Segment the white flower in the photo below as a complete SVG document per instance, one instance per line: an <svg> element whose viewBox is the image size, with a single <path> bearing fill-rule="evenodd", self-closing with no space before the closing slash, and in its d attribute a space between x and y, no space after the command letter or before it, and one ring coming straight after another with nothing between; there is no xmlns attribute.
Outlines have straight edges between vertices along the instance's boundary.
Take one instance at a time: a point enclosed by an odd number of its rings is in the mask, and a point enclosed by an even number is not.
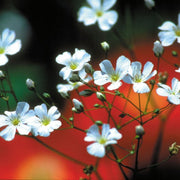
<svg viewBox="0 0 180 180"><path fill-rule="evenodd" d="M154 44L153 51L156 57L158 57L162 56L162 55L164 51L164 49L161 43L157 40L157 41L154 42Z"/></svg>
<svg viewBox="0 0 180 180"><path fill-rule="evenodd" d="M154 0L144 0L145 4L148 9L152 9L155 5L155 4Z"/></svg>
<svg viewBox="0 0 180 180"><path fill-rule="evenodd" d="M5 111L4 114L6 115L0 115L0 127L7 126L0 132L0 136L6 140L6 141L10 141L14 139L16 131L17 130L20 135L28 135L31 130L31 126L29 124L34 121L33 120L35 116L33 110L29 110L29 104L25 102L20 102L17 104L16 111L9 112L11 111Z"/></svg>
<svg viewBox="0 0 180 180"><path fill-rule="evenodd" d="M180 43L180 12L178 15L178 25L175 25L173 22L169 21L164 22L160 27L157 28L161 30L162 31L158 33L159 38L163 46L169 46L173 44L176 39L177 39L177 42Z"/></svg>
<svg viewBox="0 0 180 180"><path fill-rule="evenodd" d="M87 147L87 149L88 153L92 155L100 158L105 156L105 146L112 144L117 144L117 140L121 139L122 138L122 134L119 133L116 129L117 128L110 128L109 124L103 124L102 127L102 132L100 135L99 130L99 129L97 125L95 124L96 125L92 125L87 132L87 136L83 139L88 142L94 141L94 143L93 143Z"/></svg>
<svg viewBox="0 0 180 180"><path fill-rule="evenodd" d="M116 0L102 0L104 1L98 0L87 0L87 4L88 3L90 7L86 7L86 6L81 7L78 13L78 20L79 22L83 22L85 26L88 26L96 23L97 21L99 26L99 27L102 31L106 31L110 30L113 25L117 22L118 16L117 12L114 10L109 10L116 2Z"/></svg>
<svg viewBox="0 0 180 180"><path fill-rule="evenodd" d="M131 67L128 73L123 80L125 82L129 84L133 84L133 88L134 92L139 93L146 93L150 91L149 87L148 86L145 82L155 75L156 75L157 71L155 69L152 73L152 70L154 66L151 62L148 61L144 66L143 72L141 73L142 66L141 63L136 61L137 62L132 62Z"/></svg>
<svg viewBox="0 0 180 180"><path fill-rule="evenodd" d="M156 91L158 95L163 96L167 96L167 99L170 103L178 105L179 103L180 105L180 81L178 79L174 78L172 80L172 89L167 85L160 83L158 83L159 87Z"/></svg>
<svg viewBox="0 0 180 180"><path fill-rule="evenodd" d="M8 59L6 55L12 55L18 53L21 48L21 40L17 39L16 41L15 38L15 32L11 30L7 29L4 29L2 33L2 35L0 39L0 66L1 66L5 65L8 61Z"/></svg>
<svg viewBox="0 0 180 180"><path fill-rule="evenodd" d="M60 116L61 115L56 106L52 106L49 110L47 110L47 106L44 104L43 104L36 106L34 109L35 113L37 116L38 117L36 121L32 124L32 131L33 135L37 136L38 135L45 137L49 136L52 131L53 133L54 129L58 129L61 125L62 124L61 121L57 120Z"/></svg>
<svg viewBox="0 0 180 180"><path fill-rule="evenodd" d="M75 52L71 57L71 53L69 52L64 52L63 54L59 54L56 58L56 62L62 65L65 65L65 67L60 70L59 75L63 77L64 81L65 80L71 77L72 72L78 72L82 70L84 66L84 64L90 61L90 54L89 54L84 50L80 50L76 48L75 51Z"/></svg>
<svg viewBox="0 0 180 180"><path fill-rule="evenodd" d="M120 56L117 60L116 64L116 68L115 71L110 61L109 60L105 60L100 63L100 65L101 71L95 71L93 75L94 79L94 83L100 86L110 82L111 83L107 88L107 89L112 90L118 89L122 84L122 82L120 80L124 78L124 77L127 73L128 70L130 66L130 60L124 56Z"/></svg>

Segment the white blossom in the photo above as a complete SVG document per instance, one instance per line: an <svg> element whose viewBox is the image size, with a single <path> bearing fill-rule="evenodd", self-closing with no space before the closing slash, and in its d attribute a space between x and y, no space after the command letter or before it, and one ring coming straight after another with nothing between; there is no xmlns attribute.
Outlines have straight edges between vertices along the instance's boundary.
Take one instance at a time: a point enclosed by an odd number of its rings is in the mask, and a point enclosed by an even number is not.
<svg viewBox="0 0 180 180"><path fill-rule="evenodd" d="M59 54L56 58L56 62L60 64L66 66L62 68L59 73L60 76L63 77L64 80L66 80L71 77L73 71L74 72L78 72L80 76L82 69L83 71L84 64L90 61L90 54L88 54L84 49L80 50L76 48L75 51L75 52L71 57L71 53L69 52L64 52L63 54Z"/></svg>
<svg viewBox="0 0 180 180"><path fill-rule="evenodd" d="M144 0L145 4L148 9L152 9L155 5L155 4L154 0Z"/></svg>
<svg viewBox="0 0 180 180"><path fill-rule="evenodd" d="M139 93L146 93L150 91L149 87L148 86L145 82L155 75L156 75L157 71L155 69L152 73L152 70L154 66L151 62L147 61L141 74L142 64L140 62L136 61L137 62L132 62L131 66L128 73L123 79L123 81L129 84L133 84L133 88L134 92Z"/></svg>
<svg viewBox="0 0 180 180"><path fill-rule="evenodd" d="M37 105L34 109L35 113L37 117L36 121L35 122L31 124L32 128L32 131L33 135L37 136L37 135L45 137L47 137L51 134L50 133L54 131L54 129L58 129L62 124L60 120L58 120L61 114L58 110L56 106L52 106L49 110L47 110L47 106L44 104L40 104L42 105Z"/></svg>
<svg viewBox="0 0 180 180"><path fill-rule="evenodd" d="M83 22L85 26L88 26L96 23L97 22L99 27L102 31L106 31L110 30L113 25L117 22L118 17L118 13L114 10L110 10L110 9L116 2L116 0L87 0L87 4L88 3L90 7L86 6L81 7L78 13L78 20L79 22Z"/></svg>
<svg viewBox="0 0 180 180"><path fill-rule="evenodd" d="M158 33L159 38L163 46L169 46L173 44L176 39L177 39L177 42L180 43L180 12L178 15L178 25L176 25L172 22L170 21L166 21L159 27L157 28L162 31Z"/></svg>
<svg viewBox="0 0 180 180"><path fill-rule="evenodd" d="M124 56L120 56L117 60L116 64L116 68L115 71L110 61L108 60L103 60L100 64L101 71L95 71L93 75L95 85L100 85L100 86L105 84L107 83L111 83L107 88L107 89L112 90L118 89L122 84L122 82L120 80L124 78L124 77L127 73L130 66L130 60Z"/></svg>
<svg viewBox="0 0 180 180"><path fill-rule="evenodd" d="M94 124L88 129L86 137L83 139L88 142L94 141L91 145L87 146L87 149L88 153L94 156L99 157L101 158L105 156L105 147L108 145L113 144L117 144L117 140L121 139L122 138L122 134L118 132L116 128L111 128L110 130L110 125L108 124L103 124L102 127L102 131L100 135L99 128L96 124Z"/></svg>
<svg viewBox="0 0 180 180"><path fill-rule="evenodd" d="M6 55L12 55L18 53L21 48L21 40L17 39L18 40L15 40L15 36L16 36L14 31L13 30L9 30L7 27L6 29L4 29L0 38L0 66L1 66L5 65L8 61L8 59Z"/></svg>
<svg viewBox="0 0 180 180"><path fill-rule="evenodd" d="M158 83L159 89L158 87L156 91L158 95L163 96L167 96L167 99L170 103L178 105L180 104L180 81L178 79L174 78L172 80L172 89L167 85L160 83Z"/></svg>
<svg viewBox="0 0 180 180"><path fill-rule="evenodd" d="M0 132L0 136L7 141L10 141L14 139L16 131L17 130L20 135L27 135L30 133L31 129L30 122L31 124L34 120L35 115L33 110L29 110L29 104L25 102L20 102L17 104L16 111L5 111L4 114L6 115L0 115L0 127L7 126Z"/></svg>

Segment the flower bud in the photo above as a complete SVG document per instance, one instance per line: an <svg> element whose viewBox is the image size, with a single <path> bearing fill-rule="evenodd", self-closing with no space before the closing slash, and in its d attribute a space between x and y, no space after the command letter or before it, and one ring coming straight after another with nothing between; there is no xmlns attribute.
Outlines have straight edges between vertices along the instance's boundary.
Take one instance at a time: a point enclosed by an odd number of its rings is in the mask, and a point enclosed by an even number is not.
<svg viewBox="0 0 180 180"><path fill-rule="evenodd" d="M177 55L178 57L178 53L177 52L173 50L172 52L172 56L176 57Z"/></svg>
<svg viewBox="0 0 180 180"><path fill-rule="evenodd" d="M101 43L101 45L102 49L106 52L109 51L110 47L108 43L105 41Z"/></svg>
<svg viewBox="0 0 180 180"><path fill-rule="evenodd" d="M105 95L100 92L96 92L96 95L98 99L102 101L106 101L106 99Z"/></svg>
<svg viewBox="0 0 180 180"><path fill-rule="evenodd" d="M84 68L86 73L91 74L95 73L94 72L94 69L92 67L89 63L85 63Z"/></svg>
<svg viewBox="0 0 180 180"><path fill-rule="evenodd" d="M74 83L77 82L81 81L80 80L80 78L78 74L72 74L72 75L69 80Z"/></svg>
<svg viewBox="0 0 180 180"><path fill-rule="evenodd" d="M146 7L151 10L155 5L155 4L154 0L144 0Z"/></svg>
<svg viewBox="0 0 180 180"><path fill-rule="evenodd" d="M74 98L72 101L73 101L74 107L73 106L72 111L76 113L80 113L84 111L84 107L82 103L78 100Z"/></svg>
<svg viewBox="0 0 180 180"><path fill-rule="evenodd" d="M136 135L140 137L142 137L145 133L144 129L142 125L137 125L135 128Z"/></svg>
<svg viewBox="0 0 180 180"><path fill-rule="evenodd" d="M45 92L44 91L43 96L46 98L51 98L50 94Z"/></svg>
<svg viewBox="0 0 180 180"><path fill-rule="evenodd" d="M34 90L35 89L35 85L34 81L28 78L26 81L27 88L30 90Z"/></svg>
<svg viewBox="0 0 180 180"><path fill-rule="evenodd" d="M158 40L154 42L154 44L153 51L155 56L157 57L161 57L164 51L164 49L160 42Z"/></svg>
<svg viewBox="0 0 180 180"><path fill-rule="evenodd" d="M89 89L86 89L82 91L78 94L81 96L87 97L92 95L92 94L95 92Z"/></svg>
<svg viewBox="0 0 180 180"><path fill-rule="evenodd" d="M165 84L166 84L168 77L168 73L166 72L161 73L163 72L161 72L157 75L159 75L159 79L158 79L160 83Z"/></svg>
<svg viewBox="0 0 180 180"><path fill-rule="evenodd" d="M174 155L178 154L180 147L180 146L175 143L177 142L175 142L169 147L169 151L170 155Z"/></svg>

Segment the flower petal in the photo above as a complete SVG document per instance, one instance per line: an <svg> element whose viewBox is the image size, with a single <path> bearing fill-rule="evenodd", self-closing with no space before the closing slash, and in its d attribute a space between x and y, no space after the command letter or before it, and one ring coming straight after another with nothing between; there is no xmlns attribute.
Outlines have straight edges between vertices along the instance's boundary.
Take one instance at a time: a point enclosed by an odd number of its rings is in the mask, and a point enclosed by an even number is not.
<svg viewBox="0 0 180 180"><path fill-rule="evenodd" d="M61 114L58 110L56 106L52 106L48 111L48 115L52 118L54 119L58 119L59 118Z"/></svg>
<svg viewBox="0 0 180 180"><path fill-rule="evenodd" d="M103 10L105 10L105 11L110 9L116 2L116 0L104 0L103 3L102 8L103 6Z"/></svg>
<svg viewBox="0 0 180 180"><path fill-rule="evenodd" d="M66 65L64 66L69 65L69 63L71 60L71 53L67 52L62 53L64 54L59 54L56 58L56 62L62 65Z"/></svg>
<svg viewBox="0 0 180 180"><path fill-rule="evenodd" d="M14 139L16 131L16 127L12 125L8 126L0 132L0 136L7 141L10 141Z"/></svg>
<svg viewBox="0 0 180 180"><path fill-rule="evenodd" d="M25 102L18 102L16 109L16 113L23 116L29 109L29 104Z"/></svg>
<svg viewBox="0 0 180 180"><path fill-rule="evenodd" d="M118 140L122 138L122 134L118 132L116 128L113 128L109 130L110 133L109 134L107 138L109 139L107 140L114 139Z"/></svg>
<svg viewBox="0 0 180 180"><path fill-rule="evenodd" d="M120 81L115 81L117 82L113 82L106 88L109 90L115 90L119 88L122 84L122 82Z"/></svg>
<svg viewBox="0 0 180 180"><path fill-rule="evenodd" d="M95 71L93 75L94 81L94 82L96 85L100 85L100 86L105 84L109 82L111 82L108 75L106 74L102 75L101 71Z"/></svg>
<svg viewBox="0 0 180 180"><path fill-rule="evenodd" d="M159 32L158 35L161 42L162 46L169 46L173 44L173 43L176 39L176 37L173 31L168 32L164 31L166 32L163 31L161 32Z"/></svg>
<svg viewBox="0 0 180 180"><path fill-rule="evenodd" d="M114 69L110 61L108 60L103 60L99 65L101 69L102 72L109 75L109 76L115 73Z"/></svg>
<svg viewBox="0 0 180 180"><path fill-rule="evenodd" d="M8 61L8 59L5 54L1 54L0 57L0 66L1 66L5 65Z"/></svg>
<svg viewBox="0 0 180 180"><path fill-rule="evenodd" d="M134 82L133 87L134 92L139 93L148 93L150 90L147 84L145 83L135 83Z"/></svg>
<svg viewBox="0 0 180 180"><path fill-rule="evenodd" d="M169 96L169 91L168 93L167 89L161 88L157 88L156 91L158 95L163 96Z"/></svg>
<svg viewBox="0 0 180 180"><path fill-rule="evenodd" d="M28 135L31 130L31 127L22 123L20 123L17 127L17 131L18 131L20 135Z"/></svg>
<svg viewBox="0 0 180 180"><path fill-rule="evenodd" d="M53 129L57 129L62 125L61 121L57 120L53 120L55 121L51 121L50 125Z"/></svg>
<svg viewBox="0 0 180 180"><path fill-rule="evenodd" d="M101 6L101 0L87 0L87 3L94 9L99 9Z"/></svg>
<svg viewBox="0 0 180 180"><path fill-rule="evenodd" d="M102 137L108 138L107 137L109 133L110 127L110 125L109 124L103 124L102 127Z"/></svg>
<svg viewBox="0 0 180 180"><path fill-rule="evenodd" d="M175 24L170 21L168 21L164 22L161 26L158 27L159 30L167 31L171 31L177 26Z"/></svg>
<svg viewBox="0 0 180 180"><path fill-rule="evenodd" d="M6 54L11 55L15 54L20 51L21 47L22 47L21 42L21 40L18 40L18 39L13 42L13 43L6 47L5 52Z"/></svg>
<svg viewBox="0 0 180 180"><path fill-rule="evenodd" d="M99 129L97 125L95 124L93 125L88 129L86 137L83 139L86 141L96 141L100 136Z"/></svg>
<svg viewBox="0 0 180 180"><path fill-rule="evenodd" d="M180 98L178 96L174 95L169 95L167 99L169 102L173 104L178 105L180 104Z"/></svg>
<svg viewBox="0 0 180 180"><path fill-rule="evenodd" d="M59 73L60 76L65 80L67 80L71 75L71 69L70 71L69 67L65 67L61 69Z"/></svg>
<svg viewBox="0 0 180 180"><path fill-rule="evenodd" d="M105 147L102 145L98 143L94 143L90 145L87 147L87 149L88 153L96 157L97 157L101 158L105 156Z"/></svg>
<svg viewBox="0 0 180 180"><path fill-rule="evenodd" d="M180 90L180 81L179 83L178 79L174 78L172 80L172 90L176 95Z"/></svg>

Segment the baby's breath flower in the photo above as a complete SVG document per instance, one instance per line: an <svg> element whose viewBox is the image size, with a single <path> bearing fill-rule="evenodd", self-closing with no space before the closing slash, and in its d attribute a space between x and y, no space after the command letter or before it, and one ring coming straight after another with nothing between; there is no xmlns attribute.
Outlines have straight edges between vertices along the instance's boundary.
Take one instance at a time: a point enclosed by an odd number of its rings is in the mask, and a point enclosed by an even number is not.
<svg viewBox="0 0 180 180"><path fill-rule="evenodd" d="M107 88L107 89L112 90L118 89L122 84L122 82L120 80L124 78L124 77L127 73L130 65L130 60L124 56L120 56L117 60L116 64L116 68L115 71L110 61L108 60L103 60L100 64L101 71L95 71L93 75L94 79L94 83L100 86L110 82L111 83Z"/></svg>
<svg viewBox="0 0 180 180"><path fill-rule="evenodd" d="M155 69L152 73L152 70L154 66L151 62L148 61L144 66L143 72L141 73L142 66L140 62L136 61L137 62L132 62L131 67L129 70L128 74L123 78L123 81L129 84L133 84L133 88L134 92L139 93L146 93L150 91L148 85L144 82L150 79L152 77L158 72Z"/></svg>
<svg viewBox="0 0 180 180"><path fill-rule="evenodd" d="M36 106L34 109L35 113L37 117L35 122L31 124L32 128L32 131L33 135L37 136L37 135L45 137L47 137L51 134L50 133L54 131L54 129L58 129L62 124L60 120L58 120L61 114L58 110L56 106L52 106L49 110L47 110L47 106L44 104L43 104Z"/></svg>
<svg viewBox="0 0 180 180"><path fill-rule="evenodd" d="M84 111L84 107L82 103L78 100L74 98L73 97L73 101L72 99L74 106L72 109L72 111L77 112L75 113L80 113Z"/></svg>
<svg viewBox="0 0 180 180"><path fill-rule="evenodd" d="M172 22L170 21L166 21L159 27L157 28L162 31L158 33L159 38L163 46L169 46L173 44L176 39L177 39L177 42L180 43L180 12L178 15L178 25L176 25Z"/></svg>
<svg viewBox="0 0 180 180"><path fill-rule="evenodd" d="M164 51L164 49L160 42L159 41L155 41L154 44L153 51L156 57L161 57Z"/></svg>
<svg viewBox="0 0 180 180"><path fill-rule="evenodd" d="M97 21L99 26L99 27L102 31L106 31L110 30L113 25L117 22L118 16L117 12L113 10L109 10L116 2L116 0L87 0L87 4L88 3L90 7L85 6L81 7L78 13L78 20L79 22L83 22L85 26L88 26L96 23Z"/></svg>
<svg viewBox="0 0 180 180"><path fill-rule="evenodd" d="M9 30L7 27L6 29L4 29L0 38L0 66L1 66L5 65L8 61L8 59L6 55L12 55L18 53L21 48L21 40L17 39L16 41L15 38L15 32L13 30Z"/></svg>
<svg viewBox="0 0 180 180"><path fill-rule="evenodd" d="M10 141L14 139L16 131L17 130L20 135L28 135L31 130L30 122L31 123L33 122L35 117L34 112L33 110L29 110L29 104L25 102L20 102L17 104L16 111L5 111L4 114L6 115L0 115L0 119L1 119L0 123L0 127L7 126L0 132L0 136L7 141Z"/></svg>
<svg viewBox="0 0 180 180"><path fill-rule="evenodd" d="M101 158L105 156L105 147L108 145L113 144L117 144L117 140L121 139L122 138L122 134L119 133L116 128L111 128L110 130L110 125L108 124L103 124L102 127L102 131L101 135L99 132L99 128L98 125L94 124L88 129L86 137L83 139L88 142L94 141L94 143L93 143L87 147L87 149L88 153L94 156L99 157Z"/></svg>

